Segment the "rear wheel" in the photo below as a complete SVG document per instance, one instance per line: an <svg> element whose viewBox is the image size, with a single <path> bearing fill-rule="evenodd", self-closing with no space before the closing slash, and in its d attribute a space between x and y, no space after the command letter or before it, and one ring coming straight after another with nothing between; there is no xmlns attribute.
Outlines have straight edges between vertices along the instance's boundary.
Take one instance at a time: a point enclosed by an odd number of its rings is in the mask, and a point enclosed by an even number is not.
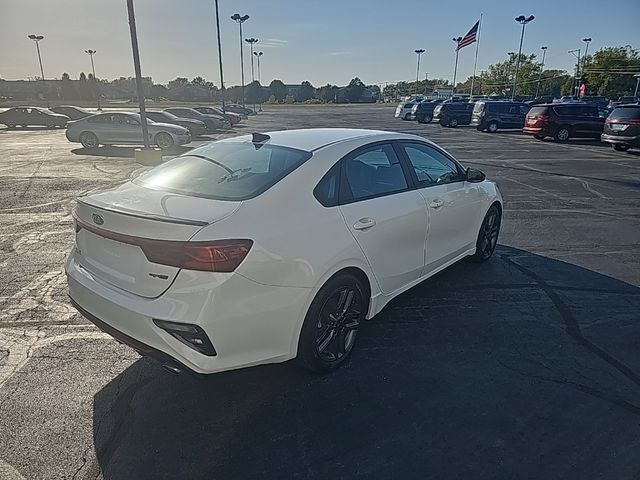
<svg viewBox="0 0 640 480"><path fill-rule="evenodd" d="M618 144L613 144L612 147L617 151L625 152L625 151L629 150L630 147L628 145Z"/></svg>
<svg viewBox="0 0 640 480"><path fill-rule="evenodd" d="M454 128L458 126L458 120L456 118L452 118L449 122L449 126Z"/></svg>
<svg viewBox="0 0 640 480"><path fill-rule="evenodd" d="M500 210L497 205L492 205L485 216L479 232L476 244L476 253L471 257L473 261L479 262L483 262L489 259L493 254L496 247L501 224L501 215Z"/></svg>
<svg viewBox="0 0 640 480"><path fill-rule="evenodd" d="M350 273L345 273L332 278L322 287L313 301L305 318L298 344L298 361L306 368L316 372L328 372L340 366L353 350L359 327L366 314L368 306L368 296L367 291L360 279Z"/></svg>
<svg viewBox="0 0 640 480"><path fill-rule="evenodd" d="M406 113L403 118L403 119L408 121L409 120L411 119L411 115L410 113Z"/></svg>
<svg viewBox="0 0 640 480"><path fill-rule="evenodd" d="M85 148L89 149L96 148L100 145L97 137L94 133L90 132L83 132L80 137L80 142L83 146Z"/></svg>
<svg viewBox="0 0 640 480"><path fill-rule="evenodd" d="M498 130L499 125L498 124L496 121L490 121L487 127L487 131L490 133L496 133Z"/></svg>
<svg viewBox="0 0 640 480"><path fill-rule="evenodd" d="M565 127L561 127L555 132L554 137L554 139L558 142L564 142L568 140L570 136L569 128Z"/></svg>
<svg viewBox="0 0 640 480"><path fill-rule="evenodd" d="M166 150L173 147L174 143L173 137L169 134L165 132L159 132L155 138L155 142L162 150Z"/></svg>

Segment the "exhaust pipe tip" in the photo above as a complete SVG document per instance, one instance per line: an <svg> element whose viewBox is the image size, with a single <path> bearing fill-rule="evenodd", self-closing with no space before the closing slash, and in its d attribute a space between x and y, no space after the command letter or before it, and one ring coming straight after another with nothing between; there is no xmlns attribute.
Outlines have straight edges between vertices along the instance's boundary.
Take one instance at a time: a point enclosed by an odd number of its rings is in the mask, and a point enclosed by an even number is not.
<svg viewBox="0 0 640 480"><path fill-rule="evenodd" d="M178 375L182 373L182 370L178 367L174 365L168 364L162 364L162 367L173 374Z"/></svg>

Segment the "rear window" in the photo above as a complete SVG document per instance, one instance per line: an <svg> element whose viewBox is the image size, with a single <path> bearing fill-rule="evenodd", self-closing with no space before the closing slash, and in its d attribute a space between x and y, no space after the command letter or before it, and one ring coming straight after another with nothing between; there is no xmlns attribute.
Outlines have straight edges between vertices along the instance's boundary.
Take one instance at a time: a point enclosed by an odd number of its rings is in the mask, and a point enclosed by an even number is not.
<svg viewBox="0 0 640 480"><path fill-rule="evenodd" d="M614 109L612 113L607 117L611 120L621 121L622 120L640 120L640 106L636 107L628 107L618 108Z"/></svg>
<svg viewBox="0 0 640 480"><path fill-rule="evenodd" d="M549 107L543 106L544 107L534 106L529 111L527 116L534 117L538 115L546 115L548 112Z"/></svg>
<svg viewBox="0 0 640 480"><path fill-rule="evenodd" d="M312 156L310 152L284 147L266 144L261 146L248 142L234 142L230 143L213 143L193 150L145 173L135 179L134 183L150 188L191 196L234 201L252 198L262 193L286 176Z"/></svg>

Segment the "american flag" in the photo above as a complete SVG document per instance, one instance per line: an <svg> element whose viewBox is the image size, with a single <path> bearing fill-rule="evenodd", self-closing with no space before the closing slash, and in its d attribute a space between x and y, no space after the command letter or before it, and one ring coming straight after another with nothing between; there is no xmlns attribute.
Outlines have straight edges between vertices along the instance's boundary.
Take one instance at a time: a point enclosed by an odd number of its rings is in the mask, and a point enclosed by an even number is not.
<svg viewBox="0 0 640 480"><path fill-rule="evenodd" d="M479 26L479 19L465 36L459 41L456 50L459 50L477 41L477 34Z"/></svg>

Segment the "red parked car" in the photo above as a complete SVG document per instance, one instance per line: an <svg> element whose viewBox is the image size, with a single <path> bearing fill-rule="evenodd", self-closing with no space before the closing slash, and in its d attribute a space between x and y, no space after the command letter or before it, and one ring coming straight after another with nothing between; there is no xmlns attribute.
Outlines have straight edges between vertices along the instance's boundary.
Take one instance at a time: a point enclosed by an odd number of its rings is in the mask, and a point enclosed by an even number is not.
<svg viewBox="0 0 640 480"><path fill-rule="evenodd" d="M556 103L533 106L526 117L523 132L532 135L539 140L548 136L552 137L558 142L564 142L571 138L599 138L603 131L605 119L608 113L605 109L600 109L594 105L582 102L575 103Z"/></svg>

